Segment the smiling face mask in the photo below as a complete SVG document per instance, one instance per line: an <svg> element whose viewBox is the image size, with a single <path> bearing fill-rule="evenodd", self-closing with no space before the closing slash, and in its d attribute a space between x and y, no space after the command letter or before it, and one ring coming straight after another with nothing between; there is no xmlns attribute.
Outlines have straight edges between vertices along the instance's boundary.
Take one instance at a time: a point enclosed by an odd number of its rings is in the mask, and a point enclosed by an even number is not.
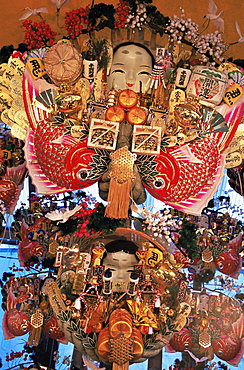
<svg viewBox="0 0 244 370"><path fill-rule="evenodd" d="M138 261L134 254L124 253L126 252L121 251L113 253L108 253L104 259L103 263L105 267L105 270L110 269L112 273L112 277L113 291L126 291L128 283L130 279L130 275L133 270L134 272L134 266L138 264Z"/></svg>
<svg viewBox="0 0 244 370"><path fill-rule="evenodd" d="M149 78L152 71L152 58L148 51L142 47L134 44L127 45L122 45L115 51L109 77L108 78L108 86L110 90L112 87L117 91L127 89L131 89L136 92L140 92L140 81L141 83L142 92L145 93L148 88Z"/></svg>

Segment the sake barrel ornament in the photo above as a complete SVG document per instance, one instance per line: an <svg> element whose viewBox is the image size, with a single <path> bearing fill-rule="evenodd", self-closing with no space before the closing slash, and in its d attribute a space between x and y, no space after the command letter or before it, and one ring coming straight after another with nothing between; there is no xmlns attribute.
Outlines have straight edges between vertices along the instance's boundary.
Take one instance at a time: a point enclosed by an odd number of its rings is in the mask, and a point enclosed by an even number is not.
<svg viewBox="0 0 244 370"><path fill-rule="evenodd" d="M45 55L44 60L44 65L47 73L53 82L58 86L62 83L63 84L73 85L81 74L82 68L82 59L80 55L76 49L71 45L67 43L60 43L53 46L49 49Z"/></svg>

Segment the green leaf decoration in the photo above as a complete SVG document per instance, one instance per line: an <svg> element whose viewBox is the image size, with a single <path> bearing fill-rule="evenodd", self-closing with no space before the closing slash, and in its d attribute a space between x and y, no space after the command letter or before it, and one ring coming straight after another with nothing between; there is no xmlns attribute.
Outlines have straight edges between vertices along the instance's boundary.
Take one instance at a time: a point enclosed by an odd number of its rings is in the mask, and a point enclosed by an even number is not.
<svg viewBox="0 0 244 370"><path fill-rule="evenodd" d="M179 233L180 235L178 241L176 245L185 250L188 256L191 260L193 260L198 256L197 243L196 225L193 223L183 220L182 228L180 232Z"/></svg>
<svg viewBox="0 0 244 370"><path fill-rule="evenodd" d="M94 348L94 347L87 343L85 343L82 345L86 348L91 348L89 349L93 348Z"/></svg>
<svg viewBox="0 0 244 370"><path fill-rule="evenodd" d="M93 230L96 232L102 232L103 234L107 234L111 233L117 229L115 228L121 227L125 224L122 223L124 222L119 219L113 219L106 217L104 217L105 210L105 206L101 203L99 203L97 207L97 208L96 212L92 213L91 216L89 224L87 226L88 229Z"/></svg>
<svg viewBox="0 0 244 370"><path fill-rule="evenodd" d="M102 3L98 3L100 4L95 4L91 9L89 14L89 18L91 25L92 26L96 26L97 31L102 29L106 27L111 28L115 27L114 26L114 16L115 10L113 6L114 5L109 5Z"/></svg>
<svg viewBox="0 0 244 370"><path fill-rule="evenodd" d="M94 348L95 348L96 344L96 343L92 338L88 337L89 344Z"/></svg>
<svg viewBox="0 0 244 370"><path fill-rule="evenodd" d="M53 121L52 122L53 125L63 125L64 122L66 118L64 114L65 113L60 112L62 113L60 113L56 115L52 116Z"/></svg>
<svg viewBox="0 0 244 370"><path fill-rule="evenodd" d="M74 333L74 336L78 339L83 340L87 338L87 335L83 332L82 331L79 333Z"/></svg>
<svg viewBox="0 0 244 370"><path fill-rule="evenodd" d="M135 163L137 165L138 171L144 183L149 186L150 184L150 180L153 181L159 174L159 173L156 169L157 164L154 160L156 156L143 155L139 155L136 160Z"/></svg>
<svg viewBox="0 0 244 370"><path fill-rule="evenodd" d="M71 315L69 311L67 311L67 314L65 311L61 311L63 312L59 315L56 316L60 319L60 320L64 322L68 322L70 319Z"/></svg>
<svg viewBox="0 0 244 370"><path fill-rule="evenodd" d="M164 152L166 152L166 147L168 147L171 139L170 137L164 137L161 141L160 145L160 149Z"/></svg>
<svg viewBox="0 0 244 370"><path fill-rule="evenodd" d="M78 331L78 327L76 323L72 321L71 320L71 324L72 330L77 332Z"/></svg>
<svg viewBox="0 0 244 370"><path fill-rule="evenodd" d="M150 28L154 30L154 32L159 33L161 37L162 37L165 31L167 24L169 20L169 17L165 17L161 12L157 10L156 6L151 5L147 5L146 7L147 11L147 23Z"/></svg>
<svg viewBox="0 0 244 370"><path fill-rule="evenodd" d="M109 152L105 150L95 149L96 154L93 154L92 157L92 161L90 164L91 168L89 172L89 178L92 179L96 179L100 177L107 171L110 160Z"/></svg>

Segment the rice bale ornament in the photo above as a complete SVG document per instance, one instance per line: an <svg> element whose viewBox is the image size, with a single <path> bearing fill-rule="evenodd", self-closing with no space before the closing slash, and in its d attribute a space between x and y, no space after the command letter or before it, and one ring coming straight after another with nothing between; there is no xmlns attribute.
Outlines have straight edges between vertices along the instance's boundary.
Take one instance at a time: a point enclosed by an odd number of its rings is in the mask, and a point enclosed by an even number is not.
<svg viewBox="0 0 244 370"><path fill-rule="evenodd" d="M52 287L48 293L50 303L57 316L60 327L68 340L74 344L81 353L87 355L93 360L127 368L131 363L144 361L158 353L175 332L182 329L190 312L190 307L185 301L187 297L187 284L180 272L181 265L177 264L172 256L158 243L142 232L123 228L117 228L114 234L96 238L87 245L88 249L80 251L78 247L69 250L65 247L60 247L63 254L60 270L61 282L63 274L75 273L68 287L61 283L52 283ZM76 258L66 262L66 253L75 253ZM91 254L89 266L85 265L87 252ZM57 305L52 299L54 292L60 301ZM151 343L149 348L146 339ZM135 244L134 240L139 240Z"/></svg>

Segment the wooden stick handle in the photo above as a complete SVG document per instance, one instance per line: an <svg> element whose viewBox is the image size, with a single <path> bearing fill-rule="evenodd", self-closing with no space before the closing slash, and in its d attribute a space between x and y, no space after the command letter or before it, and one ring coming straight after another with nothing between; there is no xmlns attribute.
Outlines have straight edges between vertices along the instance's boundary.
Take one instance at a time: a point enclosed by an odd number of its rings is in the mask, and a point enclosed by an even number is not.
<svg viewBox="0 0 244 370"><path fill-rule="evenodd" d="M122 365L120 365L114 362L113 365L112 370L129 370L129 362L127 362Z"/></svg>

